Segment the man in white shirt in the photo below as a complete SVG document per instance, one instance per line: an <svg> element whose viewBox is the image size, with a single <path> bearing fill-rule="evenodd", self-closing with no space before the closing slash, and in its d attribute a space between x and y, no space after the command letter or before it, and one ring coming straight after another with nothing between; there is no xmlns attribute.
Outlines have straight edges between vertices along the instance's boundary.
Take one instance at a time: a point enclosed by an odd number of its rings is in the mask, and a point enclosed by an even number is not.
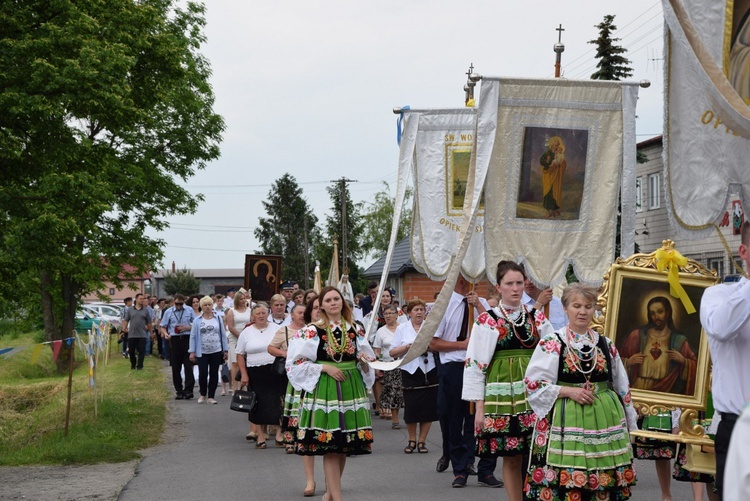
<svg viewBox="0 0 750 501"><path fill-rule="evenodd" d="M474 419L469 410L469 403L462 400L464 362L466 357L466 351L472 320L468 317L467 306L482 301L475 292L470 292L469 282L459 275L446 312L428 348L440 355L438 401L438 410L443 438L443 455L438 462L437 471L446 470L449 459L453 467L454 477L453 488L465 487L468 474L473 470L474 444ZM490 487L500 487L504 484L494 477L495 460L481 458L477 466L478 483ZM483 304L484 308L488 310L488 304Z"/></svg>
<svg viewBox="0 0 750 501"><path fill-rule="evenodd" d="M732 479L723 485L723 493L726 500L746 500L750 499L750 448L747 447L750 442L750 402L745 408L737 422L732 433L732 438L727 457L725 472L725 479Z"/></svg>
<svg viewBox="0 0 750 501"><path fill-rule="evenodd" d="M721 418L716 435L715 445L716 457L716 485L720 498L724 500L723 489L725 478L735 483L741 479L725 476L726 458L736 421L750 395L750 281L743 277L739 282L719 284L706 289L701 300L700 311L701 322L707 334L713 368L712 381L712 393L715 410L720 413ZM750 269L750 222L746 221L741 228L742 243L739 247L739 255L745 263L745 270Z"/></svg>

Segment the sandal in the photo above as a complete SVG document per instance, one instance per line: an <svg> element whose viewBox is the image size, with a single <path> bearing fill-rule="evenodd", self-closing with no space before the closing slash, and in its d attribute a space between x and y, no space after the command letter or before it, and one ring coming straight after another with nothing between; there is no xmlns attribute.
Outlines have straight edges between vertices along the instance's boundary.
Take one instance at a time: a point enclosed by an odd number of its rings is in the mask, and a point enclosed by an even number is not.
<svg viewBox="0 0 750 501"><path fill-rule="evenodd" d="M416 447L417 443L416 441L410 440L409 440L407 445L404 449L404 453L409 454L413 453Z"/></svg>
<svg viewBox="0 0 750 501"><path fill-rule="evenodd" d="M257 439L257 434L253 432L251 432L246 435L246 440L251 441L256 441Z"/></svg>
<svg viewBox="0 0 750 501"><path fill-rule="evenodd" d="M278 440L274 439L276 446L280 447L284 447L285 444L284 443L283 438L282 440Z"/></svg>
<svg viewBox="0 0 750 501"><path fill-rule="evenodd" d="M417 446L417 449L418 453L428 453L429 451L426 447L426 443L424 442L419 442Z"/></svg>
<svg viewBox="0 0 750 501"><path fill-rule="evenodd" d="M266 449L266 443L265 441L263 442L256 442L255 447L259 449Z"/></svg>
<svg viewBox="0 0 750 501"><path fill-rule="evenodd" d="M397 430L401 428L399 423L397 421L396 423L392 423L392 429Z"/></svg>
<svg viewBox="0 0 750 501"><path fill-rule="evenodd" d="M286 446L285 450L286 454L293 454L294 452L294 446L292 445L286 445Z"/></svg>

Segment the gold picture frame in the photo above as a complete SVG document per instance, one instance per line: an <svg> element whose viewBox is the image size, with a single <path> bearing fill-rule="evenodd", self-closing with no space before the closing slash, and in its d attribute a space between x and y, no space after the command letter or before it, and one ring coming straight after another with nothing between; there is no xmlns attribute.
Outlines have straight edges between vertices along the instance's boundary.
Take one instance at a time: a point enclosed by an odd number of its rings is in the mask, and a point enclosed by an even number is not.
<svg viewBox="0 0 750 501"><path fill-rule="evenodd" d="M649 254L635 254L624 260L620 258L610 268L604 278L603 288L597 304L603 315L595 321L594 329L608 337L614 342L626 367L631 384L631 394L635 407L643 414L654 414L660 410L676 408L702 410L706 407L710 374L710 360L707 337L699 319L700 301L706 288L719 282L716 272L693 260L688 260L686 265L680 268L679 280L697 311L688 315L681 299L671 296L667 271L656 270L656 251ZM664 241L664 250L674 250L674 242ZM665 327L669 327L667 337L663 335Z"/></svg>

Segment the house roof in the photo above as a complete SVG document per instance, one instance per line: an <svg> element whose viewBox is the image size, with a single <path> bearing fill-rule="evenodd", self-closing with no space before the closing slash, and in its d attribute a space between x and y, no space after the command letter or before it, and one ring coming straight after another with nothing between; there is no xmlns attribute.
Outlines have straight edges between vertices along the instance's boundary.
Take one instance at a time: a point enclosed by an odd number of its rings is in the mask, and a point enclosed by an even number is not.
<svg viewBox="0 0 750 501"><path fill-rule="evenodd" d="M410 238L407 236L396 244L394 248L390 269L388 276L399 276L408 271L415 268L411 260L410 247ZM386 255L384 254L368 268L364 271L363 276L369 278L379 278L382 274L385 263Z"/></svg>
<svg viewBox="0 0 750 501"><path fill-rule="evenodd" d="M245 273L244 269L241 268L237 269L190 269L190 270L196 278L243 278L244 280ZM154 278L163 278L167 272L171 272L171 269L162 269L155 273L154 274Z"/></svg>
<svg viewBox="0 0 750 501"><path fill-rule="evenodd" d="M642 141L636 144L638 150L639 149L654 145L661 144L662 144L663 140L662 134L657 136L653 137L643 141Z"/></svg>

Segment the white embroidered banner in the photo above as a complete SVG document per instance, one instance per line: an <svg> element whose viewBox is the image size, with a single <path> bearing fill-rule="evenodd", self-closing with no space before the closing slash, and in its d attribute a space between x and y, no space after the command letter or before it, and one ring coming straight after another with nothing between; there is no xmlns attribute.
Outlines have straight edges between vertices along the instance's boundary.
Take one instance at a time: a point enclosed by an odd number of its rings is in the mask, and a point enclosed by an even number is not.
<svg viewBox="0 0 750 501"><path fill-rule="evenodd" d="M434 281L445 280L458 247L466 195L467 180L476 133L476 110L471 108L450 110L410 111L408 117L413 120L418 118L418 127L413 155L401 155L402 164L399 168L413 171L414 183L414 213L411 238L411 255L415 267ZM462 264L461 271L468 280L477 281L484 277L483 208L480 201L479 213L473 226L468 250ZM475 195L479 196L482 188L478 185Z"/></svg>
<svg viewBox="0 0 750 501"><path fill-rule="evenodd" d="M705 0L663 0L664 15L668 26L665 105L666 109L664 140L664 173L668 212L676 232L682 237L697 238L713 231L710 226L718 220L726 209L730 192L740 192L745 205L750 188L750 171L747 160L750 156L750 111L746 103L750 103L750 6L745 2L720 2Z"/></svg>
<svg viewBox="0 0 750 501"><path fill-rule="evenodd" d="M485 253L488 278L494 282L492 271L500 260L524 261L531 279L539 285L554 286L564 281L568 264L572 264L577 277L583 282L600 284L614 257L617 209L623 160L626 161L624 185L634 188L623 195L623 227L633 227L635 214L635 134L634 119L637 84L619 82L483 78L479 116L489 122L496 120L496 131L483 145L480 141L477 165L477 180L486 169L485 200ZM634 231L630 231L623 243L623 253L631 254ZM490 158L480 152L491 149ZM630 151L624 157L624 144ZM479 163L481 158L488 162L486 166Z"/></svg>

